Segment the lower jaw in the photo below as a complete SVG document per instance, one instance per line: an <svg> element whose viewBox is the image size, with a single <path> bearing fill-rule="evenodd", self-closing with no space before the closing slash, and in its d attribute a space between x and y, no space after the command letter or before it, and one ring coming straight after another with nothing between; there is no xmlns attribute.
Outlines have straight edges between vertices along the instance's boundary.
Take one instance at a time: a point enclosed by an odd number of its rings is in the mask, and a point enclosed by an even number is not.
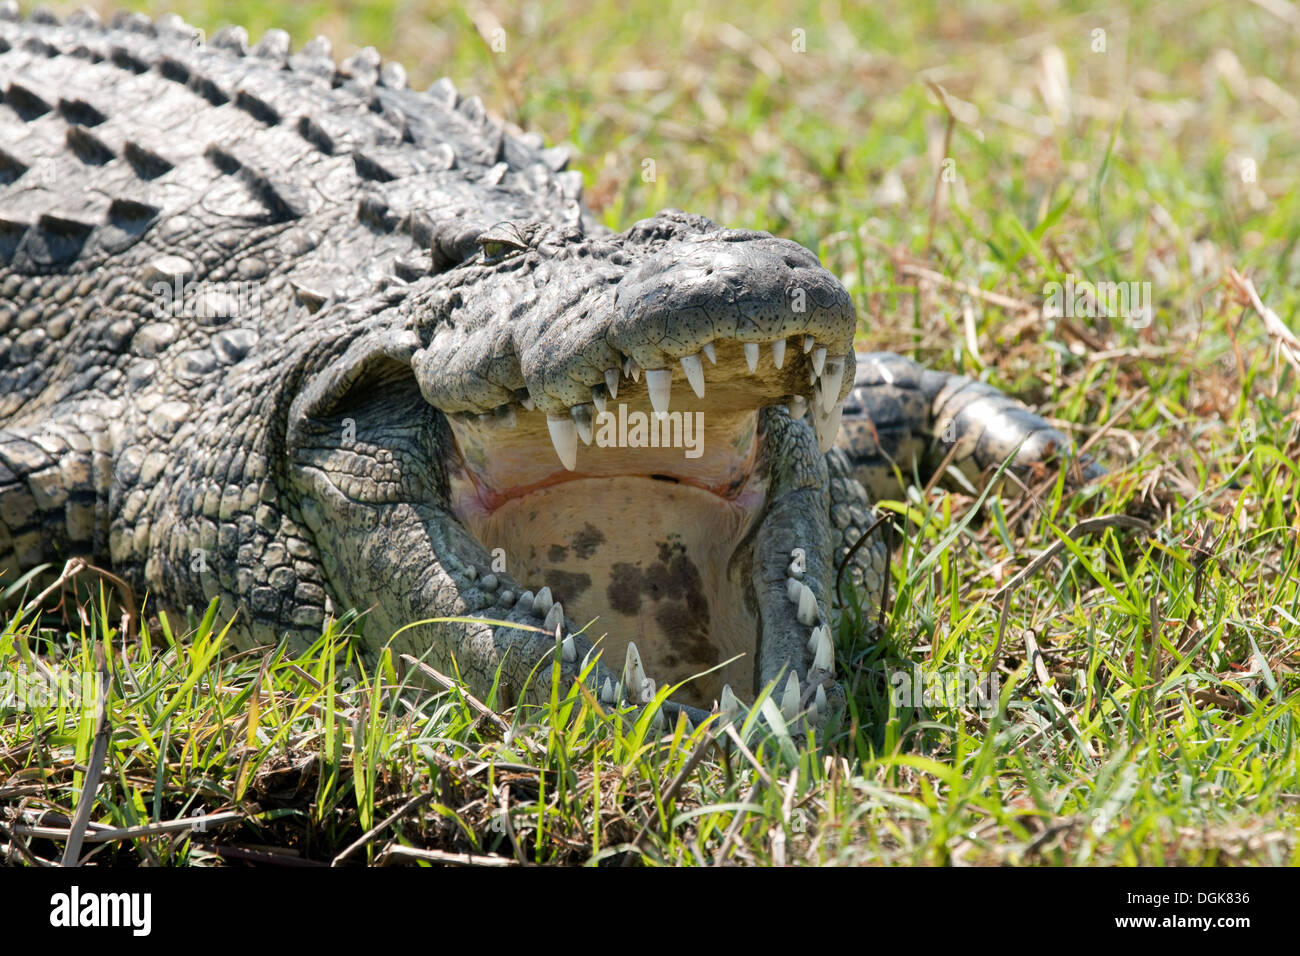
<svg viewBox="0 0 1300 956"><path fill-rule="evenodd" d="M620 669L628 642L636 643L648 674L660 686L690 681L674 696L679 701L705 707L717 700L724 682L743 689L754 685L754 652L759 636L758 610L750 582L749 561L742 560L749 530L762 509L763 489L750 486L732 500L697 487L638 475L567 480L506 501L490 513L472 510L460 515L467 528L522 585L535 591L546 585L568 615L594 641L607 665Z"/></svg>

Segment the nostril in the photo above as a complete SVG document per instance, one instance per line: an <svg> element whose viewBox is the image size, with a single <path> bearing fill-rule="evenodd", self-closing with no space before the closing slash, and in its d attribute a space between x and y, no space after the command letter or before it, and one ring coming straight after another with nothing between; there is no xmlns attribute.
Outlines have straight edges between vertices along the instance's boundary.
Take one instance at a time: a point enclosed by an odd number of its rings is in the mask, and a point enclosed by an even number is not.
<svg viewBox="0 0 1300 956"><path fill-rule="evenodd" d="M716 237L719 241L730 242L743 242L765 240L769 240L773 238L770 233L752 230L736 229L724 229L719 232Z"/></svg>

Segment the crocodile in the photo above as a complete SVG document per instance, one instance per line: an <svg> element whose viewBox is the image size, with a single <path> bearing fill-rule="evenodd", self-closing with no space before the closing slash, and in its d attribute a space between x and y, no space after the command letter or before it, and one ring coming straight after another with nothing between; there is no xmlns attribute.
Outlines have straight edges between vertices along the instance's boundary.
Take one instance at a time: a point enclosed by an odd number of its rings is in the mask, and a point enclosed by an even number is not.
<svg viewBox="0 0 1300 956"><path fill-rule="evenodd" d="M616 233L592 217L566 151L497 119L444 78L419 92L371 47L337 63L324 37L293 51L287 33L269 29L254 46L239 26L206 37L177 17L22 14L0 2L0 583L78 555L112 572L158 611L216 607L236 646L309 646L347 610L362 659L415 657L504 702L545 699L554 684L584 678L603 704L648 704L665 684L676 687L670 704L695 720L715 708L733 710L768 687L785 717L824 722L844 710L832 629L842 577L864 608L880 605L888 566L872 503L944 465L976 478L1001 465L1025 471L1055 460L1088 477L1097 471L1060 430L991 386L887 353L855 353L858 317L847 289L800 244L670 208Z"/></svg>

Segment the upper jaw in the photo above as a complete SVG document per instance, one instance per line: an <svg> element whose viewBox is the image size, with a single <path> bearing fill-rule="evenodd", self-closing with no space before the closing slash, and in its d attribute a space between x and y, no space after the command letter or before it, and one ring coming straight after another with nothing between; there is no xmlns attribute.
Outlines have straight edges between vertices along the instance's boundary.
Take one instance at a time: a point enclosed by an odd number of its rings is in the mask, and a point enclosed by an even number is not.
<svg viewBox="0 0 1300 956"><path fill-rule="evenodd" d="M440 325L412 361L425 400L444 412L513 427L523 412L542 411L559 461L570 471L576 467L578 443L588 441L597 416L615 401L645 400L660 414L688 407L697 399L705 411L722 414L785 403L798 418L810 406L822 448L828 448L838 428L840 406L853 384L855 315L849 294L812 253L793 243L761 233L716 229L639 250L632 241L637 227L624 236L596 241L582 256L569 246L530 251L501 266L491 281L483 275L461 293L462 311Z"/></svg>
<svg viewBox="0 0 1300 956"><path fill-rule="evenodd" d="M646 369L670 367L719 340L768 346L785 339L810 337L834 356L850 351L856 325L853 303L844 287L803 246L762 233L736 230L721 230L668 246L632 269L617 287L614 313L605 337L608 344Z"/></svg>

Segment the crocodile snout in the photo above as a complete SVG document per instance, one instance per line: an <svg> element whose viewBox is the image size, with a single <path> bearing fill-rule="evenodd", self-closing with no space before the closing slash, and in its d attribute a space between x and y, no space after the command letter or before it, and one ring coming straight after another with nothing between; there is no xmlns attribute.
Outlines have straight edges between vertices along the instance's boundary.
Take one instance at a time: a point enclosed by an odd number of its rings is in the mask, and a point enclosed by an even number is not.
<svg viewBox="0 0 1300 956"><path fill-rule="evenodd" d="M833 354L842 354L850 349L856 324L853 305L847 291L808 249L762 232L720 229L671 245L639 264L619 283L615 298L615 314L606 339L645 368L665 367L719 339L769 348L792 336L810 337Z"/></svg>

